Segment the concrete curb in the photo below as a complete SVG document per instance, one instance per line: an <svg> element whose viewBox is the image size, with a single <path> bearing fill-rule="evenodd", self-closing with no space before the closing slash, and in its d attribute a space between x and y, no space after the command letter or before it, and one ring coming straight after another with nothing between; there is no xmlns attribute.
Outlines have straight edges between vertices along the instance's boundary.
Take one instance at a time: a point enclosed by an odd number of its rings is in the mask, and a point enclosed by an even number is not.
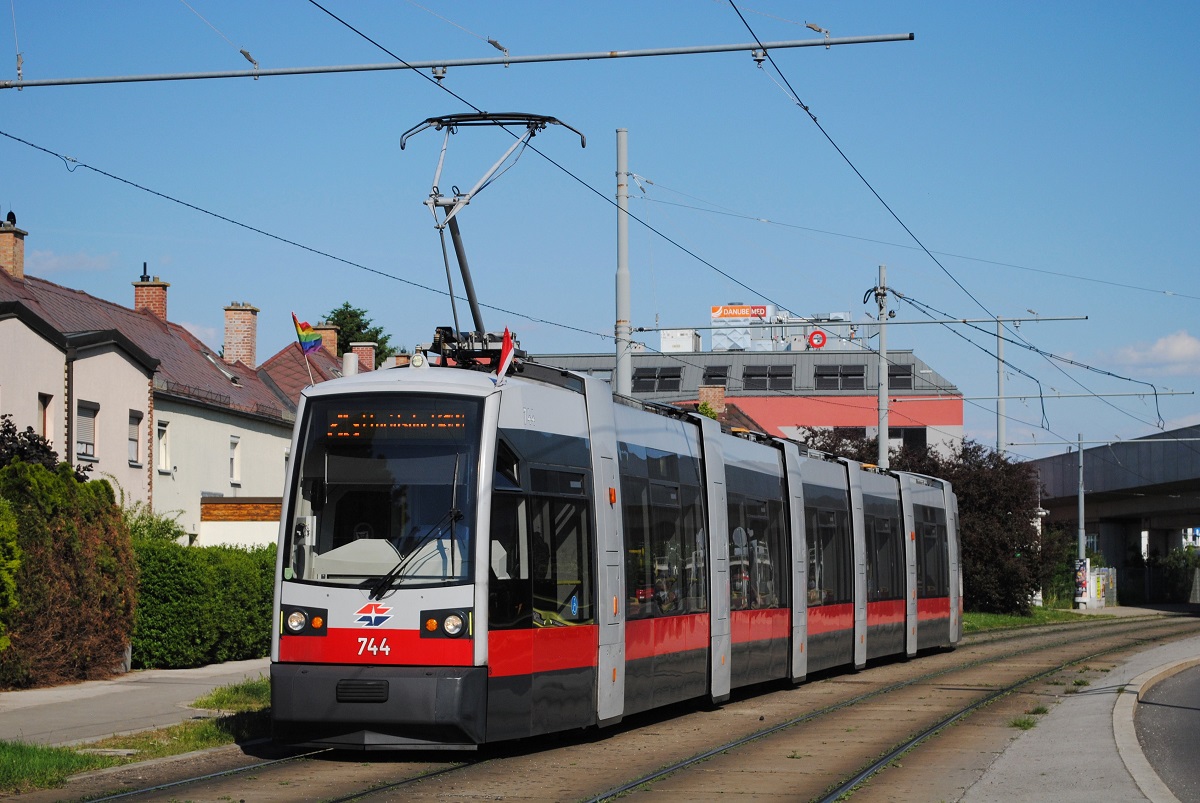
<svg viewBox="0 0 1200 803"><path fill-rule="evenodd" d="M1181 803L1156 773L1145 756L1137 737L1134 721L1135 709L1143 693L1156 684L1178 673L1200 664L1200 657L1181 660L1152 669L1138 676L1126 685L1114 704L1112 716L1113 731L1119 755L1137 786L1152 803Z"/></svg>

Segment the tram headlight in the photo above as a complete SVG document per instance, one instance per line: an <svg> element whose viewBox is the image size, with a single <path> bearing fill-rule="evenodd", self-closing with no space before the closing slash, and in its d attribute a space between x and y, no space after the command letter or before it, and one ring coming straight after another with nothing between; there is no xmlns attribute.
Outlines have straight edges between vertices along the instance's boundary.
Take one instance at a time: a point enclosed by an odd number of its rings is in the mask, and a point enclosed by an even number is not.
<svg viewBox="0 0 1200 803"><path fill-rule="evenodd" d="M303 631L307 623L307 615L302 611L297 610L290 613L286 619L286 624L289 630L295 633Z"/></svg>
<svg viewBox="0 0 1200 803"><path fill-rule="evenodd" d="M444 620L442 626L445 633L450 636L455 637L459 636L464 631L465 625L465 621L463 616L457 613L450 613Z"/></svg>

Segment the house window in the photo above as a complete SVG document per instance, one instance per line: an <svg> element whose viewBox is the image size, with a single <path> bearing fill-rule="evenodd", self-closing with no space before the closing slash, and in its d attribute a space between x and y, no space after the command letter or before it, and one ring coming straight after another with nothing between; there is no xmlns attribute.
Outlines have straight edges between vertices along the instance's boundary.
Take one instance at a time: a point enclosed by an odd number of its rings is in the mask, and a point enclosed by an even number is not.
<svg viewBox="0 0 1200 803"><path fill-rule="evenodd" d="M38 407L40 426L39 434L48 441L52 441L51 405L53 397L49 394L38 393Z"/></svg>
<svg viewBox="0 0 1200 803"><path fill-rule="evenodd" d="M819 390L858 390L865 389L865 365L817 365L814 369L814 389Z"/></svg>
<svg viewBox="0 0 1200 803"><path fill-rule="evenodd" d="M702 385L720 386L725 387L727 384L729 369L729 365L713 365L705 368Z"/></svg>
<svg viewBox="0 0 1200 803"><path fill-rule="evenodd" d="M231 436L229 443L229 477L231 484L240 484L240 440L238 436Z"/></svg>
<svg viewBox="0 0 1200 803"><path fill-rule="evenodd" d="M136 466L140 465L141 459L140 449L141 437L141 425L143 417L141 412L134 410L129 410L128 439L128 461L131 466Z"/></svg>
<svg viewBox="0 0 1200 803"><path fill-rule="evenodd" d="M172 473L173 469L170 452L170 442L168 422L164 421L158 421L156 429L156 444L157 468L159 472L167 474Z"/></svg>
<svg viewBox="0 0 1200 803"><path fill-rule="evenodd" d="M832 427L833 434L836 438L848 440L861 440L866 438L866 427Z"/></svg>
<svg viewBox="0 0 1200 803"><path fill-rule="evenodd" d="M99 405L92 402L80 401L77 405L76 430L76 453L77 457L93 460L96 458L96 424L98 415Z"/></svg>
<svg viewBox="0 0 1200 803"><path fill-rule="evenodd" d="M638 368L634 370L632 381L632 391L644 393L661 392L679 392L681 385L682 367L662 367L660 368Z"/></svg>
<svg viewBox="0 0 1200 803"><path fill-rule="evenodd" d="M900 440L903 448L916 449L924 449L927 445L927 431L925 427L889 427L888 432L889 441L893 441Z"/></svg>
<svg viewBox="0 0 1200 803"><path fill-rule="evenodd" d="M773 365L771 366L746 366L743 372L743 389L748 390L792 390L793 365Z"/></svg>
<svg viewBox="0 0 1200 803"><path fill-rule="evenodd" d="M888 365L888 386L891 389L902 390L911 390L913 387L913 365Z"/></svg>

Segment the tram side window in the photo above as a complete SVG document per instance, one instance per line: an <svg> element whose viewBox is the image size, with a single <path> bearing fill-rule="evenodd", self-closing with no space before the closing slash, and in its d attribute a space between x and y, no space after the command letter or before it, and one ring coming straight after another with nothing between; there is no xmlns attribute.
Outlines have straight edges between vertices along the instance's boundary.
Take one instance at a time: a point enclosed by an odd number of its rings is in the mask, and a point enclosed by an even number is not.
<svg viewBox="0 0 1200 803"><path fill-rule="evenodd" d="M592 621L592 595L591 540L588 525L588 509L585 500L537 496L530 499L530 551L534 609L533 618L535 626L556 626L588 623Z"/></svg>
<svg viewBox="0 0 1200 803"><path fill-rule="evenodd" d="M922 505L914 505L914 514L917 520L918 543L917 554L917 585L919 598L944 597L949 595L949 577L947 535L944 510Z"/></svg>
<svg viewBox="0 0 1200 803"><path fill-rule="evenodd" d="M622 480L623 515L627 593L627 617L633 619L707 611L707 564L700 491L698 487L625 476Z"/></svg>
<svg viewBox="0 0 1200 803"><path fill-rule="evenodd" d="M489 626L494 629L528 628L532 625L532 588L530 578L529 544L523 496L509 493L495 493L492 500L489 590Z"/></svg>
<svg viewBox="0 0 1200 803"><path fill-rule="evenodd" d="M708 611L708 600L707 589L708 579L706 534L704 528L700 488L684 485L681 489L682 519L681 540L681 552L684 583L684 611L691 613Z"/></svg>
<svg viewBox="0 0 1200 803"><path fill-rule="evenodd" d="M683 611L683 561L681 541L680 493L678 485L660 483L651 481L650 486L651 516L650 572L653 592L652 600L657 614L670 615Z"/></svg>
<svg viewBox="0 0 1200 803"><path fill-rule="evenodd" d="M733 493L728 495L730 588L731 592L731 610L741 610L779 607L786 603L784 573L786 565L783 544L784 523L782 502L757 500Z"/></svg>
<svg viewBox="0 0 1200 803"><path fill-rule="evenodd" d="M650 528L649 483L643 479L622 476L623 523L625 539L625 572L627 588L627 599L626 612L629 619L646 618L653 614L652 604L653 586L650 571L651 566L649 536Z"/></svg>
<svg viewBox="0 0 1200 803"><path fill-rule="evenodd" d="M868 601L876 601L902 599L904 590L904 562L902 548L902 534L898 520L886 517L868 515L865 517L868 555L867 577L868 581Z"/></svg>
<svg viewBox="0 0 1200 803"><path fill-rule="evenodd" d="M808 603L809 607L830 604L853 602L853 563L848 512L844 510L832 510L806 506L805 512L810 540L808 576Z"/></svg>

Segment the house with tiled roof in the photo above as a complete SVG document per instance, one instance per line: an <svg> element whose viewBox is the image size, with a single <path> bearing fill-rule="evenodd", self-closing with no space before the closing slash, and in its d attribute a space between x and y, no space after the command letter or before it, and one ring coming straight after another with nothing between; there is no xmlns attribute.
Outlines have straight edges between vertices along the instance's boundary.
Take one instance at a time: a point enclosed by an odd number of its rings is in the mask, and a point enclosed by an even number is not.
<svg viewBox="0 0 1200 803"><path fill-rule="evenodd" d="M193 541L274 542L278 530L269 510L278 508L299 393L305 385L339 375L338 357L323 350L305 357L294 343L256 368L257 308L237 301L225 308L225 341L222 353L212 349L167 316L168 283L144 273L134 284L132 308L24 274L24 242L27 232L0 221L0 337L6 345L6 357L0 364L0 414L10 414L20 430L28 426L46 438L65 461L91 467L93 476L109 478L127 503L147 502L155 512L176 516ZM238 536L203 537L205 522L235 525ZM232 500L239 510L257 510L253 527L228 514Z"/></svg>

